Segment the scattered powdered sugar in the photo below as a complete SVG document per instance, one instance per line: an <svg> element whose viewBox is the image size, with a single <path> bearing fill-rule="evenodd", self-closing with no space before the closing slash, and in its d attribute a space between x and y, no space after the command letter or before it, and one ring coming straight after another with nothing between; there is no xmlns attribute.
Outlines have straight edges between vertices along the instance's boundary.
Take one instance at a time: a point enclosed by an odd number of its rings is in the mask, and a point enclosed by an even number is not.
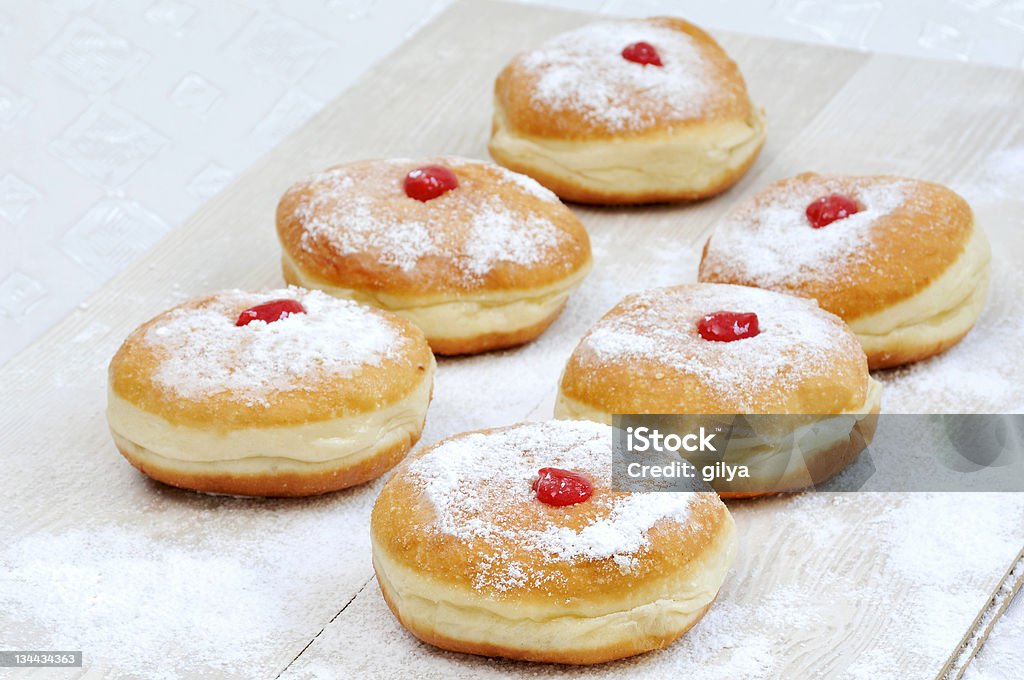
<svg viewBox="0 0 1024 680"><path fill-rule="evenodd" d="M552 203L559 203L560 199L551 191L532 178L526 175L512 171L502 166L494 165L493 167L498 173L504 181L512 183L516 185L524 191L536 198Z"/></svg>
<svg viewBox="0 0 1024 680"><path fill-rule="evenodd" d="M354 302L336 299L318 291L288 288L257 293L236 290L223 292L198 307L186 304L169 311L147 329L141 341L157 350L161 359L153 378L157 385L184 398L194 398L230 391L234 398L250 404L264 403L271 392L309 388L311 378L354 375L365 365L378 365L387 358L394 357L404 340L398 329L382 315ZM291 315L272 323L254 321L240 328L234 323L245 308L282 298L297 299L308 313Z"/></svg>
<svg viewBox="0 0 1024 680"><path fill-rule="evenodd" d="M1024 319L1019 310L1021 292L1024 288L1024 277L1015 258L995 247L992 262L992 280L988 304L975 326L962 341L945 352L930 359L893 370L877 372L875 376L884 384L882 410L887 413L1024 413L1024 379L1021 374L1020 356L1024 356Z"/></svg>
<svg viewBox="0 0 1024 680"><path fill-rule="evenodd" d="M1021 556L983 610L972 632L954 654L952 662L941 680L951 680L962 677L973 677L973 674L964 675L965 668L972 668L977 672L986 662L971 663L972 659L992 630L993 626L1005 607L1010 605L1024 578L1024 557ZM1024 629L1020 625L1021 621L1016 620L1012 611L1008 609L1000 619L999 634L994 641L994 650L989 650L988 658L995 659L1004 672L999 673L999 667L989 669L993 678L1012 678L1011 668L1021 668L1024 661L1024 645L1012 645L1013 640L1024 641ZM1005 658L1007 650L1000 649L1000 640L1011 642L1011 648L1015 647L1021 650L1017 659ZM972 537L967 541L968 545L977 537Z"/></svg>
<svg viewBox="0 0 1024 680"><path fill-rule="evenodd" d="M563 560L614 558L619 565L627 570L633 565L633 556L649 545L646 532L657 522L666 518L684 522L688 514L687 505L691 496L685 493L682 498L677 498L675 494L653 493L634 493L610 504L607 516L577 531L563 526L552 526L542 530L532 530L524 532L525 543Z"/></svg>
<svg viewBox="0 0 1024 680"><path fill-rule="evenodd" d="M943 660L956 654L957 648L966 630L944 622L969 620L979 613L979 605L989 601L996 582L991 576L1002 577L1004 569L1012 564L1022 546L1021 528L1024 524L1024 499L1016 493L916 493L897 498L870 523L879 529L880 550L885 556L885 573L898 573L911 584L905 596L914 605L904 633L913 640L916 651L927 659ZM992 565L1000 565L988 578L978 578ZM924 517L931 517L929 530L921 530ZM964 596L969 592L977 592L982 598Z"/></svg>
<svg viewBox="0 0 1024 680"><path fill-rule="evenodd" d="M312 238L325 237L339 254L345 255L374 252L381 263L407 271L413 270L421 258L439 251L429 228L423 221L400 218L381 210L377 200L363 192L343 167L322 172L306 180L301 184L311 187L311 193L295 210L305 229L302 238L304 247L310 247Z"/></svg>
<svg viewBox="0 0 1024 680"><path fill-rule="evenodd" d="M533 501L532 483L541 467L555 467L584 472L598 488L610 485L612 431L609 426L585 421L553 421L524 423L489 433L476 433L448 440L410 463L407 471L417 479L436 512L435 526L438 531L465 540L480 539L523 546L544 561L613 560L621 570L629 572L635 558L649 546L648 531L660 520L669 519L685 524L694 493L637 493L626 495L596 495L587 502L600 508L598 517L578 531L542 517L538 522L524 527L515 521L516 509ZM500 591L542 578L523 562L508 559L506 554L486 558L476 577L478 586L488 586Z"/></svg>
<svg viewBox="0 0 1024 680"><path fill-rule="evenodd" d="M721 284L702 284L697 286L653 289L629 296L607 317L598 322L581 343L574 356L577 361L599 367L634 360L657 361L667 369L696 376L741 412L760 410L756 400L765 396L765 385L779 381L786 387L796 387L809 375L820 375L836 356L855 350L855 341L835 318L819 309L814 302L761 289ZM720 310L757 313L761 332L756 336L733 342L713 342L704 340L697 332L698 321L705 315Z"/></svg>
<svg viewBox="0 0 1024 680"><path fill-rule="evenodd" d="M976 499L971 492L954 493L911 493L873 519L871 523L886 527L882 540L886 546L886 558L890 568L935 589L954 592L957 586L973 575L984 573L994 551L1010 556L1021 549L1021 534L1010 529L988 533L978 533L976 526L1001 527L1004 519L1015 514L1024 520L1024 498L1014 498L1013 494L976 494L990 498ZM941 527L940 531L921 533L918 526L906 519L926 516L929 512ZM966 507L970 507L971 521L962 521L960 516ZM953 554L939 560L935 556L952 550Z"/></svg>
<svg viewBox="0 0 1024 680"><path fill-rule="evenodd" d="M374 251L381 263L407 271L412 270L423 257L441 252L425 222L382 216L373 198L360 194L358 189L352 189L353 183L350 177L343 177L344 181L334 184L331 173L324 173L315 180L320 186L309 200L296 211L304 225L303 244L309 246L311 238L325 235L338 253L345 255ZM324 215L323 210L328 200L333 202L329 215ZM336 199L343 195L349 198L343 203Z"/></svg>
<svg viewBox="0 0 1024 680"><path fill-rule="evenodd" d="M554 109L576 110L587 119L615 129L636 129L651 125L658 121L679 121L701 117L717 87L711 70L692 37L685 33L646 21L620 21L595 23L554 37L537 48L518 57L518 63L537 78L531 98L540 105ZM624 59L620 54L627 45L641 40L657 48L663 67L641 65Z"/></svg>
<svg viewBox="0 0 1024 680"><path fill-rule="evenodd" d="M1022 558L1011 572L1006 582L994 596L989 609L981 621L976 632L963 648L957 663L945 677L956 678L956 672L967 666L962 680L1009 680L1024 667L1024 636L1024 596L1019 589L1014 596L1012 588L1024 580L1024 558ZM1012 597L1008 606L998 621L998 626L986 640L981 639L988 631L1000 609ZM971 660L971 655L980 644L984 645Z"/></svg>
<svg viewBox="0 0 1024 680"><path fill-rule="evenodd" d="M998 215L1008 202L1024 202L1024 193L1021 189L1024 185L1024 144L993 151L981 159L980 166L977 171L958 178L952 185L953 189L970 203L980 224L984 226L988 225L985 214L991 210Z"/></svg>
<svg viewBox="0 0 1024 680"><path fill-rule="evenodd" d="M379 263L411 274L425 257L441 258L458 268L468 284L479 280L501 262L529 267L558 257L558 248L568 236L548 218L527 206L531 202L560 205L556 196L531 179L496 166L453 156L422 161L400 160L362 162L332 168L304 180L291 189L305 191L294 210L303 228L302 247L311 250L325 243L338 255L370 255ZM518 206L502 200L485 181L461 175L459 187L425 203L406 197L401 183L406 174L416 167L431 164L446 165L457 172L463 166L485 166L496 183L510 185L526 199Z"/></svg>
<svg viewBox="0 0 1024 680"><path fill-rule="evenodd" d="M1024 187L1024 146L1016 146L995 152L987 157L984 169L986 183L995 191L1004 197L1017 200L1021 200L1021 187Z"/></svg>
<svg viewBox="0 0 1024 680"><path fill-rule="evenodd" d="M483 276L500 262L513 262L523 265L535 265L543 261L546 255L558 246L561 234L557 229L552 229L549 221L536 215L530 215L524 218L490 204L484 206L472 216L468 234L463 248L465 256L461 261L465 271L475 277Z"/></svg>
<svg viewBox="0 0 1024 680"><path fill-rule="evenodd" d="M796 178L771 188L736 207L717 224L709 242L701 273L721 274L766 287L791 287L808 280L827 282L840 281L848 264L869 247L870 232L878 219L891 214L908 200L908 187L905 182L875 181L870 178L842 178L813 175L804 180ZM833 193L848 194L864 208L853 215L820 228L812 228L806 216L806 207L817 199Z"/></svg>
<svg viewBox="0 0 1024 680"><path fill-rule="evenodd" d="M374 494L370 491L308 500L299 508L293 502L213 498L163 489L143 483L137 476L116 474L92 496L108 496L106 503L133 504L141 521L124 525L80 516L74 527L36 532L0 547L0 608L4 613L4 643L19 649L79 649L84 651L87 674L160 680L186 677L233 678L275 677L283 657L296 654L371 575L364 556L369 551L367 525Z"/></svg>
<svg viewBox="0 0 1024 680"><path fill-rule="evenodd" d="M636 357L653 358L663 354L664 348L653 334L644 335L637 329L620 321L601 322L591 330L581 346L580 351L590 351L602 362L612 362L625 357Z"/></svg>
<svg viewBox="0 0 1024 680"><path fill-rule="evenodd" d="M663 650L589 668L549 665L535 672L554 678L686 677L690 680L769 679L796 677L825 677L847 680L935 678L994 586L992 576L1000 574L1019 549L1024 502L1017 494L984 494L808 493L731 505L740 544L737 558L714 605L691 630ZM391 678L414 666L421 680L460 678L519 678L535 669L513 661L446 653L417 640L402 629L374 586L362 591L343 615L331 623L312 647L282 676L284 680L330 676L357 669L368 677Z"/></svg>
<svg viewBox="0 0 1024 680"><path fill-rule="evenodd" d="M518 678L530 673L563 678L682 677L693 679L807 677L828 668L837 679L934 678L969 626L1022 542L1021 494L982 493L914 496L878 493L804 494L731 505L741 545L736 562L711 610L690 632L661 651L595 667L539 666L444 652L420 642L397 623L371 579L368 517L379 482L314 500L265 501L213 498L172 490L147 482L113 452L101 410L105 363L127 331L122 310L150 306L156 293L184 300L205 289L230 285L237 266L200 279L119 292L115 305L102 297L76 319L60 368L42 367L41 353L7 366L6 409L0 416L8 447L6 522L17 530L0 550L0 625L11 645L85 648L87 674L225 677L274 676L288 660L302 653L282 677L401 677L414 667L419 679ZM521 349L441 361L424 443L466 430L549 416L558 372L580 336L626 292L693 280L701 250L680 238L702 214L701 206L636 212L632 232L616 212L584 209L601 275L587 278L551 331ZM882 373L884 412L1024 412L1024 315L1019 314L1021 242L1010 239L1022 204L993 198L993 207L978 217L994 241L992 300L975 328L957 348L907 369ZM970 679L1016 677L1023 661L1024 601L1018 596L1015 619L1005 614L977 661L967 667ZM632 249L630 238L642 230L646 242ZM531 574L508 570L509 582Z"/></svg>

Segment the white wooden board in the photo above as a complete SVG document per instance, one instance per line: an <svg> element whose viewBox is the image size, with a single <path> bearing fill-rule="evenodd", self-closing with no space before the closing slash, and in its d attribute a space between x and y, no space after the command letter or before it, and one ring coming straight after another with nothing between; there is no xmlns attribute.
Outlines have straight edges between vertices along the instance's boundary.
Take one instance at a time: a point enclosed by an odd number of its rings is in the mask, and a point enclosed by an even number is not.
<svg viewBox="0 0 1024 680"><path fill-rule="evenodd" d="M141 321L185 298L219 288L279 285L273 215L279 194L299 176L351 158L450 153L486 158L492 77L518 49L587 20L581 14L475 1L459 3L392 55L30 349L0 369L0 444L4 465L0 486L5 541L0 546L0 638L5 648L84 649L85 670L39 672L40 677L437 677L548 675L755 677L935 678L977 645L992 596L1020 584L1005 577L1024 547L1024 501L1019 494L811 494L733 505L741 536L740 556L714 609L689 635L666 651L587 670L525 665L442 653L416 642L389 616L371 574L367 516L381 482L311 501L244 500L201 496L150 483L120 459L110 442L103 417L106 363L124 336ZM581 333L624 294L642 287L693 280L700 246L713 220L737 200L773 179L808 170L866 173L895 172L948 182L969 197L997 252L993 301L975 332L951 354L908 372L887 375L886 410L1024 411L1024 371L1009 359L1024 353L1024 333L1015 308L1024 285L1013 259L1024 254L1020 215L1024 213L1024 75L1016 72L849 52L734 35L721 36L769 116L769 140L759 162L737 187L717 199L694 205L578 210L592 236L597 266L558 322L538 341L520 350L441 362L424 443L467 429L549 416L558 372Z"/></svg>

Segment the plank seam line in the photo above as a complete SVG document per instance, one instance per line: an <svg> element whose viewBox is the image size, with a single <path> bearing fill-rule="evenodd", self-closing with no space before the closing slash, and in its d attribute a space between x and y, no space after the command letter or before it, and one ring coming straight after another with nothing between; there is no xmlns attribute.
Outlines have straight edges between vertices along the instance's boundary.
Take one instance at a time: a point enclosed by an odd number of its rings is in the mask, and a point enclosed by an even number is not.
<svg viewBox="0 0 1024 680"><path fill-rule="evenodd" d="M275 676L275 680L278 680L305 652L325 631L355 600L375 578L375 575L371 575L356 592L341 608L320 630L316 635L312 637L294 658Z"/></svg>
<svg viewBox="0 0 1024 680"><path fill-rule="evenodd" d="M967 631L958 646L951 655L935 680L961 680L974 660L1014 599L1024 593L1024 550L1023 548L1002 579L997 585L990 600L979 613L973 624Z"/></svg>

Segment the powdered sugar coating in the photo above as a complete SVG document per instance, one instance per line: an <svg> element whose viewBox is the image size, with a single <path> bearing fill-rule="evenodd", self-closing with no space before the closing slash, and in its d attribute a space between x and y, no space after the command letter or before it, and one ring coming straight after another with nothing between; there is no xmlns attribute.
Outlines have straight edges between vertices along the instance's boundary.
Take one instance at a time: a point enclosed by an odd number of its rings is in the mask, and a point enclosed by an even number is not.
<svg viewBox="0 0 1024 680"><path fill-rule="evenodd" d="M826 284L842 282L850 263L870 247L872 231L879 219L890 216L910 200L910 183L897 180L875 181L871 178L856 178L807 175L770 188L728 213L716 226L701 265L701 278L727 278L769 288L793 289L810 280ZM834 193L846 195L855 200L861 208L859 212L821 228L813 228L807 218L806 209L813 201Z"/></svg>
<svg viewBox="0 0 1024 680"><path fill-rule="evenodd" d="M551 203L558 203L560 202L556 194L542 185L531 177L523 174L512 171L502 166L496 165L494 167L497 171L504 181L512 183L536 198Z"/></svg>
<svg viewBox="0 0 1024 680"><path fill-rule="evenodd" d="M318 379L351 377L367 365L379 365L387 359L397 357L407 340L398 326L380 313L351 301L335 299L321 292L292 287L258 293L233 290L220 293L201 305L182 305L157 318L145 331L141 341L160 358L152 378L156 385L180 398L195 399L227 392L236 400L250 404L265 403L268 396L275 392L316 387ZM253 321L244 326L235 326L239 313L249 307L282 298L298 300L306 309L306 314L293 314L272 323Z"/></svg>
<svg viewBox="0 0 1024 680"><path fill-rule="evenodd" d="M659 521L667 520L685 524L690 516L690 505L698 496L697 492L612 494L596 493L586 502L597 509L595 518L577 531L557 521L566 516L556 512L528 525L515 522L518 507L538 502L531 487L541 467L556 467L584 473L597 489L610 486L612 451L612 427L587 421L552 421L522 423L498 430L450 438L409 463L407 471L436 510L431 529L467 541L482 539L495 545L512 543L525 549L532 563L611 559L622 573L629 573L650 544L647 532ZM541 586L544 576L522 561L498 553L484 556L473 585L501 591L528 584Z"/></svg>
<svg viewBox="0 0 1024 680"><path fill-rule="evenodd" d="M581 341L570 359L576 381L599 380L608 366L657 367L654 377L672 382L694 378L700 385L696 398L717 403L728 412L778 412L788 396L808 381L835 373L837 384L847 377L843 366L852 356L854 364L860 366L860 382L851 386L856 393L867 385L867 371L858 342L838 318L820 309L814 301L749 287L720 284L701 284L653 289L630 295L599 321ZM698 322L704 315L719 311L754 312L758 317L760 334L732 342L705 341L697 331Z"/></svg>
<svg viewBox="0 0 1024 680"><path fill-rule="evenodd" d="M652 22L639 20L595 23L554 37L537 48L516 58L519 65L536 78L531 96L535 104L551 110L571 110L612 130L635 130L652 125L657 121L682 121L700 118L708 112L719 86L713 78L714 72L691 35ZM662 67L644 66L624 59L621 54L626 45L640 41L649 43L657 49L663 63Z"/></svg>
<svg viewBox="0 0 1024 680"><path fill-rule="evenodd" d="M529 268L561 259L560 249L572 240L545 212L551 209L564 210L556 196L533 180L494 165L455 157L443 157L422 160L398 159L364 162L334 167L296 184L290 192L303 192L293 211L302 227L301 248L311 252L325 243L339 256L368 256L384 267L411 274L427 259L444 261L456 270L464 285L473 286L502 262ZM430 201L420 202L406 197L401 183L407 172L417 167L434 164L447 166L459 175L459 187ZM487 181L458 172L471 166L485 171ZM512 202L495 192L496 188L514 196Z"/></svg>

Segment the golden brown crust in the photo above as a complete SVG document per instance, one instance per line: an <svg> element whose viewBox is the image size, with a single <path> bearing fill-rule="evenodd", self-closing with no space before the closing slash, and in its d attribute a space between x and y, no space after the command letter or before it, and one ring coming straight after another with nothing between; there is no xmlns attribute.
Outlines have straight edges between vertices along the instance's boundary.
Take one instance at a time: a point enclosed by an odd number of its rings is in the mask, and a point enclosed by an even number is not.
<svg viewBox="0 0 1024 680"><path fill-rule="evenodd" d="M924 360L937 355L956 345L967 335L967 331L956 336L939 339L926 345L920 345L901 347L894 347L884 351L872 352L867 355L868 366L870 370L879 370L897 367L906 364Z"/></svg>
<svg viewBox="0 0 1024 680"><path fill-rule="evenodd" d="M370 515L374 567L384 598L401 623L422 640L453 651L537 661L577 664L602 662L664 647L700 619L718 592L733 556L735 541L732 517L717 495L709 491L685 494L629 493L615 490L608 470L613 432L609 426L585 421L545 421L459 434L410 456L385 485ZM559 466L585 475L593 493L580 503L557 508L540 501L529 488L540 467Z"/></svg>
<svg viewBox="0 0 1024 680"><path fill-rule="evenodd" d="M197 472L194 468L203 466L194 463L184 468L178 462L129 445L119 444L117 449L136 469L156 481L176 487L205 493L261 497L303 497L323 494L362 484L379 477L398 464L420 437L419 430L410 440L399 442L353 465L345 460L303 464L308 471L299 472L274 470L269 462L267 472L260 474L233 473L221 471Z"/></svg>
<svg viewBox="0 0 1024 680"><path fill-rule="evenodd" d="M692 284L651 290L626 297L600 320L582 339L566 363L559 390L570 399L610 414L718 414L751 413L827 414L857 411L865 403L869 386L866 358L857 340L842 321L808 301L752 288L706 284ZM703 315L721 310L758 313L763 334L733 344L697 340L696 326ZM599 339L609 331L654 349L641 352L602 352ZM813 347L799 338L799 334L812 323L818 341ZM763 370L754 370L754 359L777 362ZM743 349L751 353L740 358L734 351ZM789 341L773 339L790 332ZM770 325L777 325L777 333L767 332ZM760 344L764 341L778 342L770 347ZM728 371L735 379L721 380Z"/></svg>
<svg viewBox="0 0 1024 680"><path fill-rule="evenodd" d="M383 357L378 364L367 364L353 374L343 377L329 374L306 379L300 388L268 392L259 404L248 401L229 391L184 397L160 385L156 378L162 364L168 357L164 349L147 341L147 332L179 309L190 310L221 304L220 296L215 294L184 303L155 317L134 331L123 343L111 361L108 373L113 392L138 408L161 417L171 424L221 431L245 428L294 425L370 412L399 401L419 386L434 362L431 351L421 331L408 321L388 312L366 307L367 313L379 316L405 341L396 346L396 355ZM230 323L253 302L241 299L227 316Z"/></svg>
<svg viewBox="0 0 1024 680"><path fill-rule="evenodd" d="M899 184L907 196L897 209L874 220L869 233L870 244L843 265L843 270L838 277L795 276L771 285L743 274L742 270L730 263L730 242L720 241L714 234L705 245L699 275L701 281L766 287L817 300L821 307L851 322L886 309L919 293L944 273L963 253L975 227L972 210L963 198L941 184L892 176L830 176L805 173L772 184L735 209L736 214L756 214L760 208L791 192L808 193L808 187L822 186L821 195L836 192L854 196L865 188ZM709 252L713 240L721 252ZM886 359L872 367L895 364ZM922 357L913 352L912 361Z"/></svg>
<svg viewBox="0 0 1024 680"><path fill-rule="evenodd" d="M634 109L642 118L652 121L641 127L626 129L587 115L585 111L569 106L559 106L540 101L534 96L540 74L525 63L526 52L513 59L500 73L495 84L495 96L506 115L509 127L514 133L533 137L569 140L608 140L673 130L678 131L700 124L750 119L753 108L742 76L737 66L711 36L698 27L681 19L666 17L657 17L638 21L678 32L681 39L691 40L708 72L714 87L697 116L687 118L671 114L673 102L644 97L640 88L630 100ZM625 25L638 20L622 20ZM652 200L665 200L658 196Z"/></svg>
<svg viewBox="0 0 1024 680"><path fill-rule="evenodd" d="M684 569L706 551L730 525L728 511L715 494L710 492L697 494L690 506L690 519L685 525L672 521L660 521L648 531L649 548L627 573L613 560L571 560L540 562L512 534L468 541L433 530L436 512L432 503L418 488L414 476L405 471L410 463L428 453L439 444L413 453L386 484L374 506L371 522L375 545L394 561L427 577L456 588L474 590L483 597L541 605L549 605L570 601L576 604L628 598L638 587ZM558 508L537 502L524 503L510 516L502 519L522 527L543 526L551 517L557 517L559 524L575 531L593 522L603 510L603 501L627 497L630 493L612 490L610 480L595 480L589 502ZM525 564L537 576L524 583L495 585L474 581L487 559L495 553L512 562ZM499 432L505 427L479 431L484 434ZM463 438L477 433L463 433L447 440ZM532 581L543 580L544 588L538 588Z"/></svg>
<svg viewBox="0 0 1024 680"><path fill-rule="evenodd" d="M402 161L371 160L335 166L324 173L339 169L356 182L351 190L366 198L371 212L382 221L381 231L388 224L424 224L434 238L450 245L448 254L425 254L406 270L394 264L397 254L372 244L343 253L325 230L310 230L309 223L323 223L340 232L353 228L336 209L339 202L327 192L324 182L314 177L291 186L277 207L277 231L283 249L307 277L340 288L402 296L435 296L437 300L456 299L469 292L496 291L529 291L567 278L590 263L590 243L585 229L572 212L552 196L526 189L521 183L510 179L507 171L490 163L447 157ZM485 271L467 277L463 263L474 244L466 242L473 213L488 202L512 213L512 221L524 224L536 219L548 221L560 235L543 259L527 262L504 259L495 261ZM405 196L401 182L412 169L436 163L450 167L459 179L459 188L424 203ZM311 210L307 207L318 197L321 202Z"/></svg>

